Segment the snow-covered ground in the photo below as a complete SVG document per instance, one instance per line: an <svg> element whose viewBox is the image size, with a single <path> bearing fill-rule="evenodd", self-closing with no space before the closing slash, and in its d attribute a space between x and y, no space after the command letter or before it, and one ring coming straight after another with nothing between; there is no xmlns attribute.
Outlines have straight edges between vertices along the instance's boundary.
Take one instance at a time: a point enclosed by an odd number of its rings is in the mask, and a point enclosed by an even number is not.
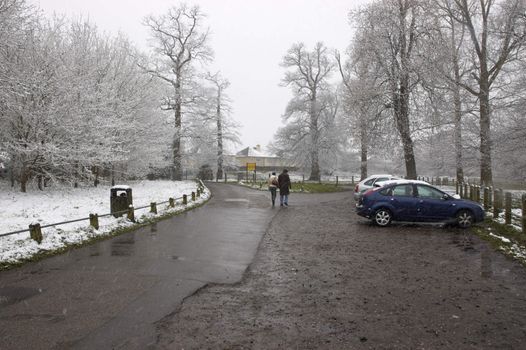
<svg viewBox="0 0 526 350"><path fill-rule="evenodd" d="M4 185L0 189L0 234L26 229L33 223L39 223L43 226L49 224L88 217L90 213L102 215L110 212L110 186L101 186L97 187L48 189L41 191L37 190L25 193L12 190ZM40 245L29 237L29 231L10 236L0 237L0 262L14 262L27 258L43 250L55 250L70 244L78 243L94 237L107 235L116 228L134 225L123 217L116 218L110 216L99 219L99 230L95 230L89 226L89 220L42 229L43 239ZM187 193L189 203L186 207L182 205L181 200L177 201L175 208L169 208L167 204L158 205L158 216L171 212L182 211L189 207L198 205L210 197L210 193L207 189L195 202L191 202L190 194L197 191L197 183L193 181L142 181L124 183L132 188L133 203L134 207L148 206L152 202L164 202L171 198L179 198ZM147 208L135 211L135 217L138 222L153 216Z"/></svg>

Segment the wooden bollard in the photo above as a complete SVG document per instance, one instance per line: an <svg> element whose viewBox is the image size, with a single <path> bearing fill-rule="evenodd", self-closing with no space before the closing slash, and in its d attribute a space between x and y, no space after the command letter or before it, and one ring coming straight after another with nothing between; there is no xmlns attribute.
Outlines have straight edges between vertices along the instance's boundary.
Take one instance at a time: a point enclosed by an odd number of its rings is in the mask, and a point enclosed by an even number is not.
<svg viewBox="0 0 526 350"><path fill-rule="evenodd" d="M475 187L475 197L477 202L480 203L481 198L480 193L480 191L481 187L477 185Z"/></svg>
<svg viewBox="0 0 526 350"><path fill-rule="evenodd" d="M175 208L175 202L174 198L170 197L169 200L169 207L173 208L174 206Z"/></svg>
<svg viewBox="0 0 526 350"><path fill-rule="evenodd" d="M512 197L510 192L506 192L505 195L505 224L510 225L511 225L512 214L511 209L512 201Z"/></svg>
<svg viewBox="0 0 526 350"><path fill-rule="evenodd" d="M227 183L227 174L225 171L224 176L224 182Z"/></svg>
<svg viewBox="0 0 526 350"><path fill-rule="evenodd" d="M187 199L187 195L185 194L183 194L183 205L187 205L188 201Z"/></svg>
<svg viewBox="0 0 526 350"><path fill-rule="evenodd" d="M157 209L156 202L151 202L150 205L150 212L156 214L157 214Z"/></svg>
<svg viewBox="0 0 526 350"><path fill-rule="evenodd" d="M469 198L468 189L468 184L466 183L464 183L464 197L462 197L466 199Z"/></svg>
<svg viewBox="0 0 526 350"><path fill-rule="evenodd" d="M522 202L522 230L523 234L526 234L526 194L522 194L521 200Z"/></svg>
<svg viewBox="0 0 526 350"><path fill-rule="evenodd" d="M490 206L489 205L489 189L488 187L484 187L483 200L483 204L484 208L486 211L489 210Z"/></svg>
<svg viewBox="0 0 526 350"><path fill-rule="evenodd" d="M459 194L459 189L458 182L455 187L455 193L460 195L461 196L460 192Z"/></svg>
<svg viewBox="0 0 526 350"><path fill-rule="evenodd" d="M128 209L127 215L127 219L133 222L135 221L134 213L134 209L133 205L130 205Z"/></svg>
<svg viewBox="0 0 526 350"><path fill-rule="evenodd" d="M459 197L464 198L463 185L462 183L458 183L457 185L458 189L458 192L457 193L461 196Z"/></svg>
<svg viewBox="0 0 526 350"><path fill-rule="evenodd" d="M339 178L340 177L336 176L336 188L338 186L339 182Z"/></svg>
<svg viewBox="0 0 526 350"><path fill-rule="evenodd" d="M39 245L41 243L43 238L41 229L41 225L38 223L34 224L30 224L29 226L30 234L31 239L35 240Z"/></svg>
<svg viewBox="0 0 526 350"><path fill-rule="evenodd" d="M200 197L200 190L199 187L196 191L196 197Z"/></svg>
<svg viewBox="0 0 526 350"><path fill-rule="evenodd" d="M353 187L355 183L354 180L354 176L352 176L351 178L352 182L351 180L352 185Z"/></svg>
<svg viewBox="0 0 526 350"><path fill-rule="evenodd" d="M196 195L194 191L193 193L192 191L191 196L192 201L195 201L196 199Z"/></svg>
<svg viewBox="0 0 526 350"><path fill-rule="evenodd" d="M99 225L98 214L89 214L89 216L90 226L91 226L96 230L97 230L99 229Z"/></svg>

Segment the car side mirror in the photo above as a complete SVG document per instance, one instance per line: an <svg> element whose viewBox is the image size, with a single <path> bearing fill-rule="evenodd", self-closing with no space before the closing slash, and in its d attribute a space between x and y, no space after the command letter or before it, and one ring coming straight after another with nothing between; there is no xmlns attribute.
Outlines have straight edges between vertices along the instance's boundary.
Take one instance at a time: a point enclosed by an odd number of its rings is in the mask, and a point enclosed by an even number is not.
<svg viewBox="0 0 526 350"><path fill-rule="evenodd" d="M442 197L443 200L447 200L451 198L451 196L447 194L444 194Z"/></svg>

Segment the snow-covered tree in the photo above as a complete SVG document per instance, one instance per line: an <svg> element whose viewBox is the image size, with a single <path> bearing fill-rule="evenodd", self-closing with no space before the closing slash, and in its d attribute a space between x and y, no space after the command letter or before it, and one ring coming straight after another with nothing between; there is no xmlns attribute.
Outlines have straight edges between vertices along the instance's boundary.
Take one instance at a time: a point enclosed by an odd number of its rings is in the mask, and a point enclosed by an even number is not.
<svg viewBox="0 0 526 350"><path fill-rule="evenodd" d="M296 135L293 149L299 150L300 145L309 153L310 180L320 180L319 150L323 142L321 134L324 127L321 123L322 112L327 111L330 105L329 79L334 67L334 63L329 54L327 47L319 41L312 51L308 51L303 43L294 44L283 57L282 66L287 70L282 81L285 86L290 86L293 92L293 98L289 103L283 119L292 123L278 132L278 137L283 136L283 133L292 132ZM320 101L320 97L325 93L324 100Z"/></svg>
<svg viewBox="0 0 526 350"><path fill-rule="evenodd" d="M198 6L190 7L184 4L170 8L165 15L146 17L144 24L149 28L152 38L152 45L154 56L151 60L142 64L143 68L157 78L168 84L171 88L171 94L165 98L163 108L174 112L174 124L175 130L172 143L173 165L173 179L182 180L183 127L183 115L188 107L195 102L195 95L193 67L197 62L206 63L212 59L213 54L208 42L208 30L204 27L205 16Z"/></svg>

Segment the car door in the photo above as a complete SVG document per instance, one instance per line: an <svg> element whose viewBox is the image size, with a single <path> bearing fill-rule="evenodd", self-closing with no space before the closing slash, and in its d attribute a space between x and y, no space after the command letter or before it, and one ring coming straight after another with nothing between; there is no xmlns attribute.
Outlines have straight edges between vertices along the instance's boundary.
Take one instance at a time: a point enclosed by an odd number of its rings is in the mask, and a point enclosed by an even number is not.
<svg viewBox="0 0 526 350"><path fill-rule="evenodd" d="M394 219L400 221L415 221L417 218L417 199L414 195L414 188L412 184L402 184L393 186L391 193L391 203L394 210Z"/></svg>
<svg viewBox="0 0 526 350"><path fill-rule="evenodd" d="M419 184L417 187L417 195L418 201L417 205L418 221L426 221L431 222L442 221L448 218L450 209L452 203L444 198L445 193L433 187Z"/></svg>

